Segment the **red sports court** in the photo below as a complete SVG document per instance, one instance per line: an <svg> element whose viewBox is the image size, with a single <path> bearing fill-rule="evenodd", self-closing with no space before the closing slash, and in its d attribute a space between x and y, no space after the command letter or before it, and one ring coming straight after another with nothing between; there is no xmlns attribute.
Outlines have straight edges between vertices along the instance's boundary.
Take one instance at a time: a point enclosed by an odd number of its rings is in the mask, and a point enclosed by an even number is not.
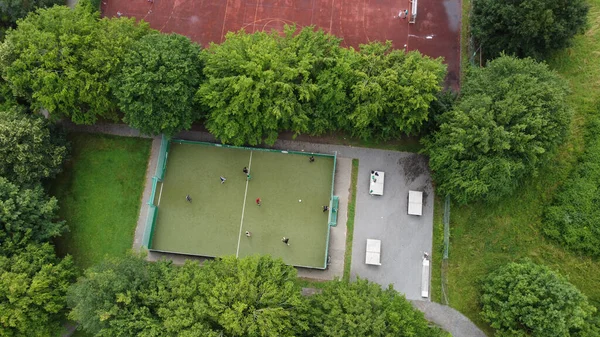
<svg viewBox="0 0 600 337"><path fill-rule="evenodd" d="M461 0L283 0L102 0L102 11L105 16L127 16L145 20L155 29L164 32L173 32L188 36L193 40L205 46L212 42L221 43L227 32L245 29L247 32L281 30L285 24L295 24L300 28L312 25L316 26L343 39L342 45L356 47L365 42L391 40L395 49L417 50L432 57L443 57L448 65L447 84L457 89L459 85Z"/></svg>

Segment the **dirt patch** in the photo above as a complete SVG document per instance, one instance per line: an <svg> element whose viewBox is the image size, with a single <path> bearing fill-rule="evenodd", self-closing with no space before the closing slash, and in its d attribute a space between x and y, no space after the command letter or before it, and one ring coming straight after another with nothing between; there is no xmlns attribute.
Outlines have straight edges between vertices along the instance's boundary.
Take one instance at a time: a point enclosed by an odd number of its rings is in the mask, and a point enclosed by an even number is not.
<svg viewBox="0 0 600 337"><path fill-rule="evenodd" d="M422 155L412 154L408 156L400 159L398 163L403 169L405 178L405 183L408 185L414 181L418 177L428 172L428 163L426 157Z"/></svg>

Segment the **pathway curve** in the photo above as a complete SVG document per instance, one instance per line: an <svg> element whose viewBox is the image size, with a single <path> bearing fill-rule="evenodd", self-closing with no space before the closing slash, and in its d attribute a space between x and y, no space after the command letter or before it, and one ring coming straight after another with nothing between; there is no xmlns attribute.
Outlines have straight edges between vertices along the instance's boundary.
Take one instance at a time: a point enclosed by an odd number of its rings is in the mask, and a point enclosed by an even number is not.
<svg viewBox="0 0 600 337"><path fill-rule="evenodd" d="M487 336L466 317L454 309L447 306L432 302L415 300L411 301L416 308L425 314L426 319L438 325L456 337L483 337ZM360 162L368 162L374 158L399 153L396 151L392 151L339 145L312 143L288 140L277 140L273 148L280 149L328 153L337 151L339 157L358 158ZM146 177L147 177L143 200L147 200L150 194L151 186L151 179L153 175L160 146L160 137L150 137L142 135L139 131L133 129L123 124L99 124L90 126L76 125L66 121L65 126L69 131L79 132L100 133L131 137L153 138L151 154ZM175 137L200 141L216 142L215 138L207 132L197 131L183 131ZM145 223L148 206L142 202L138 224ZM134 249L140 249L142 231L136 230L134 242ZM143 224L137 228L143 228Z"/></svg>
<svg viewBox="0 0 600 337"><path fill-rule="evenodd" d="M434 323L452 334L453 337L486 337L486 334L481 330L471 321L465 316L458 311L448 306L433 302L423 301L411 301L414 307L423 312L426 319Z"/></svg>

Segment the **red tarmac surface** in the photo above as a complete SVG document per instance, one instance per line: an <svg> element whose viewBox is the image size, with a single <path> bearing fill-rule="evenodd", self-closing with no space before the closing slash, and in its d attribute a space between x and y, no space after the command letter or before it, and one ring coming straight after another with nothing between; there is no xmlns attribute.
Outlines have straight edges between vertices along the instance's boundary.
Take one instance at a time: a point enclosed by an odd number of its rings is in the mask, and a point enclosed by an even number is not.
<svg viewBox="0 0 600 337"><path fill-rule="evenodd" d="M417 17L414 24L410 24L408 19L399 17L400 12L406 9L412 14L410 0L211 0L102 0L102 12L104 16L128 16L147 21L152 28L165 32L174 32L187 36L206 47L211 42L219 43L223 41L227 32L244 29L248 32L277 30L281 30L285 24L295 24L300 28L313 25L344 39L342 45L346 47L351 46L356 48L364 42L390 40L396 49L418 50L424 54L434 57L443 57L448 65L448 74L446 83L456 89L459 85L460 49L460 24L461 0L418 0Z"/></svg>

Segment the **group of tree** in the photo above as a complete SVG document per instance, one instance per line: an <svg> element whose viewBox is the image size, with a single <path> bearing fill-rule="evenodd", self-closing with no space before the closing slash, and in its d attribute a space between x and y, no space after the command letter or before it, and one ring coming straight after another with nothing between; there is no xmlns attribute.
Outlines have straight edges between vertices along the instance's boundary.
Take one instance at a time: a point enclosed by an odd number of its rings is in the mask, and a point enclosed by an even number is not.
<svg viewBox="0 0 600 337"><path fill-rule="evenodd" d="M468 68L458 99L452 106L438 106L431 133L423 139L438 193L451 195L457 202L494 201L512 195L525 178L535 175L541 166L548 163L565 140L570 126L572 112L566 100L569 93L566 81L541 61L570 45L574 36L586 27L588 7L585 0L564 1L546 0L474 0L471 21L471 32L486 61L484 68ZM480 300L482 318L495 330L495 336L582 336L591 337L600 336L600 319L586 297L564 277L545 266L526 261L502 266L483 279ZM600 181L600 123L592 123L588 128L585 151L569 179L560 187L551 206L546 209L542 232L573 250L597 257L600 253L600 202L598 196Z"/></svg>
<svg viewBox="0 0 600 337"><path fill-rule="evenodd" d="M207 262L202 267L190 260L183 266L176 266L164 261L151 263L138 256L130 255L123 258L108 259L87 271L69 291L68 302L72 309L70 317L80 322L82 329L94 336L260 336L268 337L291 336L397 336L425 337L448 336L436 327L430 327L422 314L414 309L409 302L391 288L384 290L378 285L362 280L353 283L329 282L320 294L309 297L302 297L295 268L267 256L255 256L243 258L225 257Z"/></svg>
<svg viewBox="0 0 600 337"><path fill-rule="evenodd" d="M540 166L549 159L564 140L570 125L571 112L566 102L568 84L544 64L536 62L569 45L576 34L581 32L586 27L588 6L584 0L566 1L544 0L474 0L471 18L471 32L487 61L485 67L468 69L458 98L454 106L442 109L439 114L430 117L434 122L430 134L424 137L425 153L430 156L430 163L438 192L448 194L461 203L477 201L494 201L512 194L525 178L535 175Z"/></svg>
<svg viewBox="0 0 600 337"><path fill-rule="evenodd" d="M600 326L593 315L597 309L589 303L587 297L583 294L565 278L547 267L528 261L517 263L510 263L499 268L491 273L483 279L481 301L482 309L481 316L496 330L496 336L517 337L544 337L548 336L563 337L595 337L600 336Z"/></svg>
<svg viewBox="0 0 600 337"><path fill-rule="evenodd" d="M428 108L440 91L446 71L441 59L432 59L415 52L392 50L390 43L375 42L361 46L360 50L341 48L340 39L310 27L299 30L294 26L285 27L284 32L230 33L222 44L213 44L205 50L185 37L175 34L162 34L149 28L145 22L124 18L100 18L95 8L85 1L73 10L63 6L39 10L20 20L16 28L8 31L0 49L0 68L5 84L15 98L27 102L33 110L47 109L53 117L66 117L79 124L94 124L99 118L116 120L121 112L123 120L143 132L151 134L164 133L171 135L188 128L197 120L205 120L207 128L222 142L237 144L272 144L280 131L318 135L342 129L361 138L388 140L406 133L415 135L428 120Z"/></svg>
<svg viewBox="0 0 600 337"><path fill-rule="evenodd" d="M65 136L58 128L36 113L31 113L22 107L8 107L0 104L0 294L0 336L47 336L56 335L61 329L61 322L66 314L66 291L70 284L75 281L75 269L71 258L60 259L55 255L54 248L47 242L66 231L66 223L57 219L58 204L56 199L47 195L44 185L60 171L67 156L68 146Z"/></svg>
<svg viewBox="0 0 600 337"><path fill-rule="evenodd" d="M0 100L0 336L56 336L62 328L61 324L67 312L66 295L68 287L75 281L76 270L70 257L59 259L49 241L66 231L66 223L57 219L58 204L55 198L48 196L45 185L60 172L68 154L68 144L64 133L56 126L37 113L33 113L8 97L2 96ZM0 95L7 94L5 90L0 90Z"/></svg>
<svg viewBox="0 0 600 337"><path fill-rule="evenodd" d="M566 82L544 64L530 59L520 59L508 56L502 56L488 63L486 67L470 70L462 87L461 96L455 107L442 113L437 118L439 129L423 140L429 157L438 193L449 194L456 200L463 203L480 200L493 201L511 194L525 178L534 175L541 164L550 159L554 151L564 140L569 127L572 113L566 102L568 87Z"/></svg>
<svg viewBox="0 0 600 337"><path fill-rule="evenodd" d="M364 139L387 140L397 138L404 134L416 134L427 121L429 107L440 89L446 70L440 59L431 59L418 53L391 49L391 43L375 42L360 46L360 50L342 48L338 38L309 27L297 32L295 26L287 26L282 35L276 32L247 34L243 32L229 33L222 44L213 44L202 53L206 80L200 87L196 98L207 108L206 125L209 131L222 141L238 145L247 144L274 143L280 131L317 135L342 130Z"/></svg>
<svg viewBox="0 0 600 337"><path fill-rule="evenodd" d="M109 85L109 80L122 72L123 61L132 44L151 32L147 24L136 24L134 19L99 20L99 13L84 3L73 9L63 6L57 6L32 13L25 18L19 21L17 28L7 32L5 40L0 47L0 65L3 78L12 92L13 96L26 102L34 112L46 108L53 117L67 117L77 124L92 124L99 118L116 119L118 101Z"/></svg>

